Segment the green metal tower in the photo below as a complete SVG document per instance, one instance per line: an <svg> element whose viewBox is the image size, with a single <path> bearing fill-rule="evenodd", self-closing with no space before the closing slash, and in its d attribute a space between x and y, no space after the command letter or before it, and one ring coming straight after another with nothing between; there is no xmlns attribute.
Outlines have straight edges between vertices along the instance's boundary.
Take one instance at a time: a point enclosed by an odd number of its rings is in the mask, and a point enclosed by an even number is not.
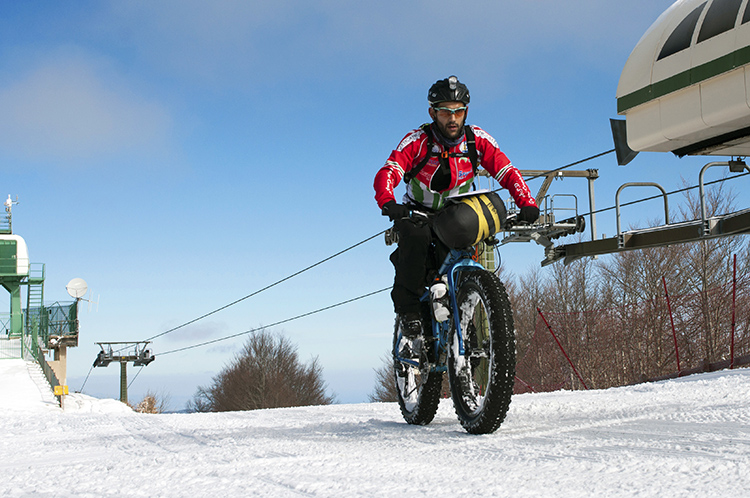
<svg viewBox="0 0 750 498"><path fill-rule="evenodd" d="M11 210L13 202L9 196L5 203L6 216L0 222L0 283L10 294L10 318L7 333L7 338L20 338L23 334L23 317L21 303L21 285L27 284L30 266L27 247L23 238L12 233L12 225Z"/></svg>
<svg viewBox="0 0 750 498"><path fill-rule="evenodd" d="M38 359L42 349L55 351L56 361L62 348L78 346L78 332L77 307L80 296L76 296L76 301L72 303L56 303L45 307L44 298L45 264L30 264L27 244L21 236L12 233L12 205L18 203L9 197L5 202L5 216L0 219L0 285L10 293L10 317L6 320L0 320L4 327L4 334L0 334L0 338L22 343L21 349L16 353L11 353L15 357L25 357L27 353ZM20 288L26 285L26 301L24 309L21 300L22 292ZM0 346L0 357L8 357L10 353L4 352Z"/></svg>

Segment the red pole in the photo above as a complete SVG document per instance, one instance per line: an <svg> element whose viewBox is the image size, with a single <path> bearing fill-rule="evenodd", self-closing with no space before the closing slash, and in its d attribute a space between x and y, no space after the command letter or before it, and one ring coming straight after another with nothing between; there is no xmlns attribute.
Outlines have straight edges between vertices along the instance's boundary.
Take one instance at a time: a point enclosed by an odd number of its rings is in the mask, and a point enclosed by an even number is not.
<svg viewBox="0 0 750 498"><path fill-rule="evenodd" d="M670 300L669 297L665 278L663 275L662 279L664 287L665 293L671 324L673 335L677 366L678 373L681 371L677 339L676 334Z"/></svg>
<svg viewBox="0 0 750 498"><path fill-rule="evenodd" d="M551 327L542 313L540 309L537 306L537 310L542 319L555 340L558 346L567 360L576 375L587 391L588 387L578 372L558 339L554 333Z"/></svg>
<svg viewBox="0 0 750 498"><path fill-rule="evenodd" d="M521 379L517 376L515 376L515 380L519 381L521 383L532 392L535 393L537 392L532 386Z"/></svg>
<svg viewBox="0 0 750 498"><path fill-rule="evenodd" d="M735 334L735 327L736 323L735 319L736 303L736 255L735 253L733 264L733 290L732 313L731 335L730 356L730 369L732 369L734 365Z"/></svg>

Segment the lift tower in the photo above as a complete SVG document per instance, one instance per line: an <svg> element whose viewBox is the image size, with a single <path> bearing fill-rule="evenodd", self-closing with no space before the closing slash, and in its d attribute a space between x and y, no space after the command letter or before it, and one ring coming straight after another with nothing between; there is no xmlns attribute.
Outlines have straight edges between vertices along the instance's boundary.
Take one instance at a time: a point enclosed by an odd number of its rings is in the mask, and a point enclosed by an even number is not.
<svg viewBox="0 0 750 498"><path fill-rule="evenodd" d="M127 362L133 362L134 366L147 366L156 358L147 347L151 341L143 341L141 342L102 342L96 343L101 349L93 363L93 367L106 367L113 361L120 363L121 376L120 377L120 402L128 404L127 383ZM113 346L118 347L117 351L113 350ZM120 354L124 351L130 351L126 354Z"/></svg>

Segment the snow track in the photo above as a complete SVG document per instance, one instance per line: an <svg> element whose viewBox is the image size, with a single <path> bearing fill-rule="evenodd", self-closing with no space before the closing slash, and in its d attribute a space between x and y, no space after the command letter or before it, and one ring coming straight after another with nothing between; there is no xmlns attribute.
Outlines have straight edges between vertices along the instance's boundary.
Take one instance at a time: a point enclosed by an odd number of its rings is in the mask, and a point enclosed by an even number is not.
<svg viewBox="0 0 750 498"><path fill-rule="evenodd" d="M515 395L506 421L496 433L484 436L467 435L456 419L450 400L442 400L435 421L424 428L403 423L397 404L362 404L214 414L140 415L111 400L98 400L79 394L69 396L64 413L36 398L36 404L17 401L23 408L4 412L0 424L4 436L0 441L0 468L4 473L0 494L11 496L336 496L466 496L670 496L713 495L746 496L750 490L750 370L734 370L657 383L599 391ZM0 389L11 375L0 361Z"/></svg>

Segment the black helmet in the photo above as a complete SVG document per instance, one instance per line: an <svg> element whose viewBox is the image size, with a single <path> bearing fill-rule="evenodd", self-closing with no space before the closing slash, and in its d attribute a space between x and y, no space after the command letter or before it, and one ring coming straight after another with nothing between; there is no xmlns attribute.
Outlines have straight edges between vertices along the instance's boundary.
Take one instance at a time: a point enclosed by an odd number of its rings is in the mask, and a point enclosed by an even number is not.
<svg viewBox="0 0 750 498"><path fill-rule="evenodd" d="M469 90L465 85L459 82L457 76L449 76L451 77L436 82L430 89L428 93L428 101L431 106L434 106L440 102L455 101L468 105L470 100Z"/></svg>

